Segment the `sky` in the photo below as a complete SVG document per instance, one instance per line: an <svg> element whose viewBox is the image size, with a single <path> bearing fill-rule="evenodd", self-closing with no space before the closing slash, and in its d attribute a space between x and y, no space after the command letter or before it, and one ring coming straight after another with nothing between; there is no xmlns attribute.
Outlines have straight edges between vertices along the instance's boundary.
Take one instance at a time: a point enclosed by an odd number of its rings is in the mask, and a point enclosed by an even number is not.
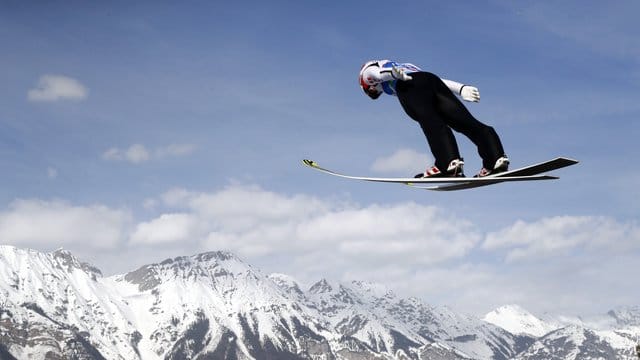
<svg viewBox="0 0 640 360"><path fill-rule="evenodd" d="M640 31L637 25L638 1L476 1L472 2L406 1L396 4L375 1L311 2L277 1L264 2L156 1L123 2L33 2L5 1L0 3L0 83L0 244L49 251L64 247L110 276L171 257L221 250L230 251L264 273L286 273L306 287L323 278L338 282L360 280L381 283L403 297L413 296L433 305L446 305L461 312L481 315L505 304L517 304L534 313L599 314L619 306L639 305L640 289L636 285L640 255L640 169L637 165L640 109ZM404 113L395 97L384 96L373 102L361 92L356 77L361 64L372 58L414 63L440 77L479 87L481 102L465 104L475 117L497 129L514 169L563 155L580 161L579 165L553 172L560 180L505 184L455 192L432 192L391 184L377 184L339 179L304 168L300 160L310 158L323 166L353 175L407 177L424 170L433 160L419 126ZM457 133L468 176L479 170L482 164L472 143Z"/></svg>

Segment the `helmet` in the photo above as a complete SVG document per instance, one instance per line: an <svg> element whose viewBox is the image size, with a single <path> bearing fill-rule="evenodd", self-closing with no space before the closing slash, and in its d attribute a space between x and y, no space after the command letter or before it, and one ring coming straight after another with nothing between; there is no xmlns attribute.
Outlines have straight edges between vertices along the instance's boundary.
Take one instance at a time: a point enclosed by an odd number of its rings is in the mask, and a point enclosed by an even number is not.
<svg viewBox="0 0 640 360"><path fill-rule="evenodd" d="M365 80L363 76L365 69L371 66L379 66L377 61L369 61L363 64L360 70L359 75L359 83L364 92L368 96L372 99L376 99L382 94L383 90L381 84L369 85Z"/></svg>

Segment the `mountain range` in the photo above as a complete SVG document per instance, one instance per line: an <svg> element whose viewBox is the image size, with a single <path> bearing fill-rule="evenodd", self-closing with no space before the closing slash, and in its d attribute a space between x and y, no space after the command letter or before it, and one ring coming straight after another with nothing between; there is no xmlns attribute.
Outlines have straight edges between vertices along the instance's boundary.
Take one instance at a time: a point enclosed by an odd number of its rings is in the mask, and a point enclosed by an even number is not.
<svg viewBox="0 0 640 360"><path fill-rule="evenodd" d="M305 290L290 276L282 274L263 274L230 252L212 252L174 258L143 266L128 273L105 277L96 267L81 261L65 249L49 253L0 245L0 359L337 359L635 359L634 347L640 332L640 306L615 309L599 317L585 318L546 315L538 317L516 305L503 306L481 318L456 312L447 307L429 305L416 298L402 298L383 286L359 281L336 283L320 280Z"/></svg>

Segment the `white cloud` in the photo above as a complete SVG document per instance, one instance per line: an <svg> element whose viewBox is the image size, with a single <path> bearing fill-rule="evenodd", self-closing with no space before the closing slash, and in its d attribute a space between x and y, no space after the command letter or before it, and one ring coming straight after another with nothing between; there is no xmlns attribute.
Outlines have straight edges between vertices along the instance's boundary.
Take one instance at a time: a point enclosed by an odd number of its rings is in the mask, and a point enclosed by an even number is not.
<svg viewBox="0 0 640 360"><path fill-rule="evenodd" d="M27 96L29 101L34 101L53 102L63 100L84 100L88 95L88 89L77 80L70 77L59 75L43 75L39 80L36 88L29 90Z"/></svg>
<svg viewBox="0 0 640 360"><path fill-rule="evenodd" d="M432 264L464 256L481 239L480 235L470 223L445 214L436 208L411 203L388 206L373 205L364 207L336 202L326 201L304 195L286 196L263 190L257 187L235 185L215 193L194 193L181 189L171 190L161 197L165 205L185 209L198 220L191 223L194 228L189 232L199 237L203 247L211 249L222 248L250 257L274 254L288 254L295 257L315 251L333 260L376 266L380 262L401 261L407 264ZM329 270L333 262L327 261L325 270Z"/></svg>
<svg viewBox="0 0 640 360"><path fill-rule="evenodd" d="M102 156L103 160L116 161L126 161L134 164L138 164L149 161L153 159L160 159L168 157L176 157L189 155L195 150L195 146L190 144L172 144L168 146L159 148L152 152L148 148L141 144L134 144L124 150L117 147L113 147L104 152Z"/></svg>
<svg viewBox="0 0 640 360"><path fill-rule="evenodd" d="M371 167L372 171L384 173L409 173L416 172L427 167L431 159L429 155L425 153L420 153L410 149L400 149L388 156L379 158L375 160Z"/></svg>
<svg viewBox="0 0 640 360"><path fill-rule="evenodd" d="M488 234L482 246L485 250L506 250L506 261L512 261L550 256L564 255L577 249L610 253L623 251L640 243L640 228L634 223L620 224L612 218L588 216L557 216L559 217L546 218L530 223L519 221L512 225L496 232Z"/></svg>
<svg viewBox="0 0 640 360"><path fill-rule="evenodd" d="M47 170L47 176L49 179L53 179L57 178L58 174L58 173L57 169L50 167L48 167Z"/></svg>
<svg viewBox="0 0 640 360"><path fill-rule="evenodd" d="M127 161L134 163L139 163L143 162L148 161L150 157L149 152L143 145L135 144L130 147L124 152L124 156Z"/></svg>
<svg viewBox="0 0 640 360"><path fill-rule="evenodd" d="M259 187L234 184L215 192L197 192L176 188L157 197L144 199L147 210L158 214L151 219L134 223L129 212L100 205L79 206L60 201L17 200L0 214L0 243L48 249L65 246L109 273L129 271L136 266L159 261L169 257L214 250L230 250L265 272L273 271L289 274L308 284L322 277L347 281L355 279L382 283L403 296L418 296L433 304L448 304L462 310L483 313L506 303L517 303L532 311L590 309L595 302L609 304L612 297L621 303L633 303L640 295L640 290L629 290L628 273L639 261L640 229L635 221L621 222L611 218L591 216L558 216L527 222L520 221L484 236L473 223L437 208L411 202L386 205L362 205L304 195L288 195L267 191Z"/></svg>
<svg viewBox="0 0 640 360"><path fill-rule="evenodd" d="M106 160L122 160L124 159L123 152L119 149L114 147L109 149L103 153L102 158Z"/></svg>
<svg viewBox="0 0 640 360"><path fill-rule="evenodd" d="M156 155L158 158L169 157L176 157L185 156L193 153L195 149L195 145L191 144L172 144L162 148L158 148L156 151Z"/></svg>
<svg viewBox="0 0 640 360"><path fill-rule="evenodd" d="M177 242L192 240L193 234L197 228L195 220L188 214L164 214L152 221L139 223L131 235L131 244L148 244L150 245Z"/></svg>
<svg viewBox="0 0 640 360"><path fill-rule="evenodd" d="M150 154L144 145L139 144L135 144L124 150L117 148L111 148L104 153L102 157L106 160L117 161L127 161L132 163L137 164L148 161L150 158Z"/></svg>
<svg viewBox="0 0 640 360"><path fill-rule="evenodd" d="M152 198L148 198L143 201L143 208L147 210L152 210L156 208L158 204L158 200Z"/></svg>
<svg viewBox="0 0 640 360"><path fill-rule="evenodd" d="M102 205L82 206L75 206L62 201L22 200L15 200L8 209L0 214L0 242L20 246L50 246L73 245L97 249L112 248L125 239L126 229L131 219L128 211L111 209Z"/></svg>
<svg viewBox="0 0 640 360"><path fill-rule="evenodd" d="M354 261L376 263L396 260L410 264L431 264L462 257L480 240L480 235L470 223L445 214L438 208L409 203L390 206L381 206L375 205L359 208L333 211L321 214L302 223L297 226L296 238L305 243L313 243L320 247L328 245L334 246L338 252L348 257L352 257Z"/></svg>
<svg viewBox="0 0 640 360"><path fill-rule="evenodd" d="M194 212L204 219L212 219L229 231L245 231L261 224L271 224L291 221L298 222L316 214L328 211L330 206L336 206L315 198L303 195L286 196L264 190L256 186L232 185L222 190L212 193L202 193L190 192L184 189L174 189L161 196L166 205L187 208Z"/></svg>
<svg viewBox="0 0 640 360"><path fill-rule="evenodd" d="M267 272L274 271L294 275L304 283L311 283L321 277L347 281L356 279L383 283L404 296L419 296L434 304L448 304L463 310L481 313L506 303L518 303L533 311L580 309L589 311L590 303L584 299L597 299L604 302L611 296L630 301L637 293L629 295L624 282L606 278L623 279L627 268L636 258L640 235L637 225L633 222L623 223L610 218L596 217L564 216L542 219L531 223L519 222L484 236L473 223L437 208L409 202L386 205L361 205L303 195L286 195L267 191L256 186L232 185L217 192L199 193L177 188L165 193L158 199L157 208L167 207L167 214L176 209L190 216L190 222L184 225L180 234L191 234L193 241L183 248L185 253L209 250L229 250L239 255L249 263ZM158 228L166 219L161 215L148 223L158 223ZM508 262L499 261L505 252ZM475 252L480 249L486 250L479 256ZM608 284L606 290L596 284ZM532 258L537 261L516 261ZM567 291L567 284L571 284L572 291Z"/></svg>
<svg viewBox="0 0 640 360"><path fill-rule="evenodd" d="M197 194L182 188L175 188L166 192L160 196L162 203L169 207L184 207L188 206L190 200Z"/></svg>

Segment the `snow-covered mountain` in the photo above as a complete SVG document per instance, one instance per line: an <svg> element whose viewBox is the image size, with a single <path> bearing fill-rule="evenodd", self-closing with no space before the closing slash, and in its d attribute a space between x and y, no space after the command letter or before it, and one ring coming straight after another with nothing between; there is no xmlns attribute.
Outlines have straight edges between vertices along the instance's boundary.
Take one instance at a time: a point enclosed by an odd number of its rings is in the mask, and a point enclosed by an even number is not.
<svg viewBox="0 0 640 360"><path fill-rule="evenodd" d="M524 351L517 355L515 359L570 359L632 359L637 358L634 348L640 335L640 307L620 308L610 311L605 315L587 319L562 316L553 317L547 315L542 318L537 317L516 305L508 305L499 308L485 315L484 320L488 322L501 327L514 334L526 334L536 338L535 342Z"/></svg>
<svg viewBox="0 0 640 360"><path fill-rule="evenodd" d="M485 320L457 313L445 307L432 307L414 298L406 299L379 285L361 282L342 284L320 280L306 291L292 277L282 274L264 275L232 254L225 252L212 252L166 260L160 263L147 265L126 274L105 277L94 267L79 260L65 250L46 253L0 245L0 359L43 359L48 358L101 359L436 359L538 359L557 354L586 354L603 357L621 355L633 345L633 336L639 333L640 313L637 308L615 310L606 315L610 326L605 329L590 329L585 325L552 326L521 309L516 308L497 310Z"/></svg>
<svg viewBox="0 0 640 360"><path fill-rule="evenodd" d="M517 305L505 305L485 315L483 319L488 322L496 325L514 334L523 334L535 337L540 337L552 331L557 329L557 327L536 317L524 309Z"/></svg>

